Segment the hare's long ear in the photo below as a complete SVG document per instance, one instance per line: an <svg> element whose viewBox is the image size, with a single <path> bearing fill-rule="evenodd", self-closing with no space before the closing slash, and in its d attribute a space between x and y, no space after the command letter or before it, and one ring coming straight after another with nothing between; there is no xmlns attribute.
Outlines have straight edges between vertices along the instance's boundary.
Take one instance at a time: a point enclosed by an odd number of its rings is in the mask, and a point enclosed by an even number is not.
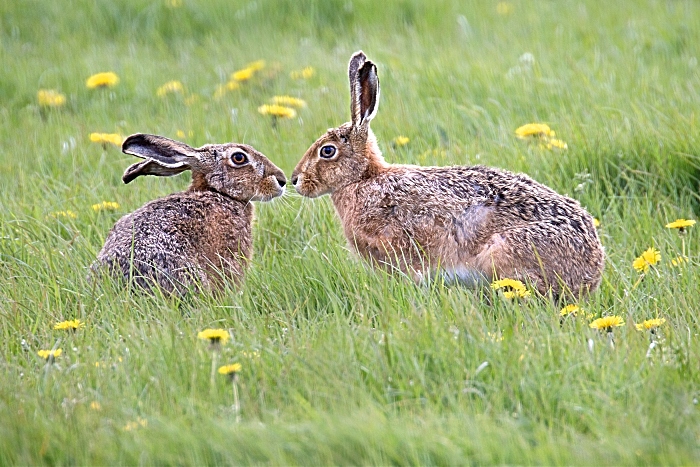
<svg viewBox="0 0 700 467"><path fill-rule="evenodd" d="M351 91L351 101L352 121L353 127L358 127L369 124L376 114L378 108L379 94L379 85L376 67L371 61L367 60L363 52L359 51L353 55L350 61L349 68L349 75Z"/></svg>
<svg viewBox="0 0 700 467"><path fill-rule="evenodd" d="M122 152L136 156L147 160L135 164L127 168L122 178L123 182L127 184L139 176L145 175L166 176L173 176L192 168L192 164L199 160L199 155L196 150L185 144L162 136L143 134L136 134L128 137L122 145Z"/></svg>

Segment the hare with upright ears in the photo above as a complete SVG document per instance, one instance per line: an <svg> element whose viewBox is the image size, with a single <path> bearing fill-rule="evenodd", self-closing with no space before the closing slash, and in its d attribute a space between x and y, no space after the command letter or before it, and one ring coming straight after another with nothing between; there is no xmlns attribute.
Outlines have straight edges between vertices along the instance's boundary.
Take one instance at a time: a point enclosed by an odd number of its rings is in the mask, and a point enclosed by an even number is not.
<svg viewBox="0 0 700 467"><path fill-rule="evenodd" d="M142 175L171 176L187 170L192 170L192 183L187 190L152 201L117 221L92 267L95 270L105 268L114 274L147 289L157 286L167 293L181 294L190 286L219 289L227 279L240 284L252 252L252 239L253 201L268 201L283 194L286 181L284 173L262 154L250 146L236 143L206 145L195 149L183 143L160 136L144 134L135 134L127 138L122 145L122 152L146 159L127 168L123 176L124 184Z"/></svg>
<svg viewBox="0 0 700 467"><path fill-rule="evenodd" d="M379 87L376 66L360 51L353 55L349 64L352 121L329 130L310 147L295 168L291 180L299 194L311 198L330 194L350 246L375 265L398 269L419 281L440 274L448 281L475 285L498 278L520 279L529 282L543 295L550 293L556 300L565 295L573 299L587 294L599 287L604 263L604 252L593 224L593 217L574 200L561 195L525 175L483 166L425 167L389 164L384 161L369 124L378 109Z"/></svg>

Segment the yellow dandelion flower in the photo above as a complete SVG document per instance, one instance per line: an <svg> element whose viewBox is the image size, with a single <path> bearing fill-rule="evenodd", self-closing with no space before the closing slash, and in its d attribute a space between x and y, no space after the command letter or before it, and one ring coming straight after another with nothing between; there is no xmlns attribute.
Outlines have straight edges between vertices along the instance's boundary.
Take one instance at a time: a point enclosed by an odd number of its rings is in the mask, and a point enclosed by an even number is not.
<svg viewBox="0 0 700 467"><path fill-rule="evenodd" d="M662 325L666 322L665 318L658 318L654 319L650 319L643 322L635 325L636 329L640 331L647 330L653 330L658 327Z"/></svg>
<svg viewBox="0 0 700 467"><path fill-rule="evenodd" d="M95 204L91 206L93 210L97 212L102 211L114 211L118 209L119 209L120 205L119 204L115 202L103 201L103 202Z"/></svg>
<svg viewBox="0 0 700 467"><path fill-rule="evenodd" d="M396 146L403 146L409 143L410 139L407 137L402 135L398 135L400 136L395 137L393 141Z"/></svg>
<svg viewBox="0 0 700 467"><path fill-rule="evenodd" d="M241 82L250 80L253 76L256 70L252 68L248 67L249 68L244 68L235 72L231 74L231 80L237 82Z"/></svg>
<svg viewBox="0 0 700 467"><path fill-rule="evenodd" d="M169 94L176 93L180 93L180 94L184 93L184 86L180 81L176 80L172 80L167 82L161 86L157 89L156 94L159 97L163 97Z"/></svg>
<svg viewBox="0 0 700 467"><path fill-rule="evenodd" d="M661 260L661 256L659 251L652 247L647 249L644 253L633 261L633 268L640 272L645 273L649 270L650 266L654 266Z"/></svg>
<svg viewBox="0 0 700 467"><path fill-rule="evenodd" d="M601 223L597 218L593 218L593 224L595 228L598 228L601 224Z"/></svg>
<svg viewBox="0 0 700 467"><path fill-rule="evenodd" d="M70 210L64 210L60 211L56 211L51 213L50 216L54 218L64 217L68 218L75 219L77 218L77 214L74 212Z"/></svg>
<svg viewBox="0 0 700 467"><path fill-rule="evenodd" d="M62 349L58 348L60 349L50 350L40 350L37 352L40 357L43 358L48 361L52 360L57 357L61 356L62 352Z"/></svg>
<svg viewBox="0 0 700 467"><path fill-rule="evenodd" d="M496 6L496 12L500 15L504 15L502 16L508 15L512 12L513 8L511 3L507 2L499 2Z"/></svg>
<svg viewBox="0 0 700 467"><path fill-rule="evenodd" d="M208 340L213 344L224 343L230 338L228 331L221 329L206 329L206 330L199 332L197 336L199 339Z"/></svg>
<svg viewBox="0 0 700 467"><path fill-rule="evenodd" d="M569 304L562 308L560 312L560 316L569 316L567 315L577 316L578 313L584 311L577 305L573 304Z"/></svg>
<svg viewBox="0 0 700 467"><path fill-rule="evenodd" d="M605 317L599 318L589 324L590 328L602 330L612 331L612 327L618 327L624 325L624 321L622 317L616 316L609 316Z"/></svg>
<svg viewBox="0 0 700 467"><path fill-rule="evenodd" d="M233 364L225 365L218 368L218 373L224 375L231 375L240 372L243 366L239 363L235 363Z"/></svg>
<svg viewBox="0 0 700 467"><path fill-rule="evenodd" d="M193 105L199 102L201 97L197 94L192 94L185 98L185 104L189 106Z"/></svg>
<svg viewBox="0 0 700 467"><path fill-rule="evenodd" d="M40 89L37 93L37 97L40 107L60 107L64 105L66 101L65 95L55 90Z"/></svg>
<svg viewBox="0 0 700 467"><path fill-rule="evenodd" d="M513 290L509 291L505 291L504 290L503 295L506 299L525 298L523 299L528 298L531 296L531 292L528 290Z"/></svg>
<svg viewBox="0 0 700 467"><path fill-rule="evenodd" d="M547 138L555 136L555 132L546 124L536 123L530 123L520 127L515 130L516 136L521 139L526 139L530 137L543 137Z"/></svg>
<svg viewBox="0 0 700 467"><path fill-rule="evenodd" d="M671 260L671 263L672 267L680 267L688 263L688 258L684 256L679 256Z"/></svg>
<svg viewBox="0 0 700 467"><path fill-rule="evenodd" d="M245 69L249 69L253 71L254 72L259 71L265 68L266 64L265 60L257 60L246 65Z"/></svg>
<svg viewBox="0 0 700 467"><path fill-rule="evenodd" d="M170 8L179 8L181 5L182 7L182 0L166 0L166 5Z"/></svg>
<svg viewBox="0 0 700 467"><path fill-rule="evenodd" d="M89 136L91 142L99 143L106 147L107 144L111 144L116 146L121 147L123 141L123 137L119 134L97 133L91 133Z"/></svg>
<svg viewBox="0 0 700 467"><path fill-rule="evenodd" d="M506 288L517 290L523 290L527 287L520 281L506 278L507 279L502 279L491 282L491 288L495 290Z"/></svg>
<svg viewBox="0 0 700 467"><path fill-rule="evenodd" d="M491 285L491 288L495 290L503 290L503 296L508 299L521 298L527 298L531 296L531 293L521 281L506 278L494 281Z"/></svg>
<svg viewBox="0 0 700 467"><path fill-rule="evenodd" d="M309 79L314 76L315 72L315 68L309 66L299 70L297 70L290 72L290 78L295 80L302 79Z"/></svg>
<svg viewBox="0 0 700 467"><path fill-rule="evenodd" d="M58 323L54 325L54 330L69 330L74 331L85 326L85 323L78 319L73 320L63 321Z"/></svg>
<svg viewBox="0 0 700 467"><path fill-rule="evenodd" d="M258 112L264 115L270 115L276 118L292 118L296 116L296 111L292 108L284 106L278 105L263 105L258 108Z"/></svg>
<svg viewBox="0 0 700 467"><path fill-rule="evenodd" d="M112 87L119 83L119 77L113 72L103 72L92 75L88 78L86 82L86 86L90 89L109 87Z"/></svg>
<svg viewBox="0 0 700 467"><path fill-rule="evenodd" d="M240 84L238 82L231 80L224 84L218 86L214 94L214 99L219 99L224 96L227 92L235 90L240 88Z"/></svg>
<svg viewBox="0 0 700 467"><path fill-rule="evenodd" d="M127 431L131 431L135 430L139 428L144 428L148 425L147 420L140 417L139 417L135 420L137 421L129 422L124 426L124 430Z"/></svg>
<svg viewBox="0 0 700 467"><path fill-rule="evenodd" d="M101 405L100 403L96 401L92 401L90 404L90 409L97 411L100 411L101 409Z"/></svg>
<svg viewBox="0 0 700 467"><path fill-rule="evenodd" d="M685 229L694 225L696 222L695 220L677 219L676 221L666 224L665 227L671 229L678 229L678 233L684 233Z"/></svg>
<svg viewBox="0 0 700 467"><path fill-rule="evenodd" d="M307 105L305 101L299 98L288 96L274 96L271 100L272 103L276 105L298 108L305 107Z"/></svg>
<svg viewBox="0 0 700 467"><path fill-rule="evenodd" d="M547 149L551 149L555 148L560 149L568 149L568 147L567 143L559 139L558 139L553 138L548 140L547 145Z"/></svg>

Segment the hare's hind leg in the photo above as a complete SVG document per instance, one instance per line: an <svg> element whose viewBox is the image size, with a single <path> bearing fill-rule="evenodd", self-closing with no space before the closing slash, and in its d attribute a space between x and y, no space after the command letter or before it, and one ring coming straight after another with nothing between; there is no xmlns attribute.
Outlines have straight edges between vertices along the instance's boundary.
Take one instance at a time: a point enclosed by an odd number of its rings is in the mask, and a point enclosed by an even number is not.
<svg viewBox="0 0 700 467"><path fill-rule="evenodd" d="M547 247L543 248L534 242L531 236L531 231L527 228L515 228L507 231L495 234L490 238L486 245L477 255L475 259L475 265L488 277L501 279L506 278L520 280L531 285L541 294L546 296L551 292L558 299L561 280L551 268L547 260L551 253Z"/></svg>

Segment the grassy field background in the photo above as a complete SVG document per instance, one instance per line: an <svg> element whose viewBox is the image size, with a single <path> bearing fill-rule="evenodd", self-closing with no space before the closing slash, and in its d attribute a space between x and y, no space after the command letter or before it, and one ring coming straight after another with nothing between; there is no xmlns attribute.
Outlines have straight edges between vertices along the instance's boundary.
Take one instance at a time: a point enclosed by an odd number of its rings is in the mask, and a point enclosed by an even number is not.
<svg viewBox="0 0 700 467"><path fill-rule="evenodd" d="M696 464L700 462L700 359L698 226L683 237L663 225L700 214L700 163L697 114L700 104L700 5L691 1L445 2L345 0L224 1L152 0L51 2L24 0L0 3L0 389L0 464L199 464L224 463L312 464ZM350 119L346 61L360 48L377 64L382 87L380 109L373 126L387 161L427 165L486 164L522 172L580 201L597 219L608 258L602 286L575 318L560 319L559 308L537 299L515 304L496 296L491 307L480 294L460 288L415 285L408 279L371 270L349 252L328 197L305 201L290 189L284 198L256 207L255 254L245 286L220 298L203 296L177 301L131 293L112 282L89 282L86 273L115 220L150 200L187 187L189 176L141 178L125 187L121 172L135 160L114 146L90 142L90 133L157 133L197 146L211 142L244 141L267 155L289 175L306 149L323 131ZM546 122L569 147L553 151L515 137L514 129L528 122ZM290 95L307 101L296 117L273 124L256 110L274 95ZM234 72L259 59L266 67L221 97L214 96ZM210 377L213 364L241 363L237 387L241 413L235 413L232 383L224 376ZM228 329L233 337L215 354L196 334L207 327ZM640 281L632 261L650 246L660 250L662 258ZM87 89L86 78L104 70L116 73L121 81L108 89ZM588 327L592 319L612 314L625 320L610 336ZM38 89L55 89L67 98L59 108L39 106ZM635 329L635 323L658 317L667 319L655 335ZM78 318L87 324L76 332L53 330L56 322ZM156 90L170 80L180 80L185 91L157 97ZM54 364L47 364L37 350L62 348ZM93 203L118 202L118 210L93 211ZM294 80L290 73L312 66L314 76ZM670 260L684 253L690 261L674 268ZM410 139L403 147L392 142L399 134Z"/></svg>

